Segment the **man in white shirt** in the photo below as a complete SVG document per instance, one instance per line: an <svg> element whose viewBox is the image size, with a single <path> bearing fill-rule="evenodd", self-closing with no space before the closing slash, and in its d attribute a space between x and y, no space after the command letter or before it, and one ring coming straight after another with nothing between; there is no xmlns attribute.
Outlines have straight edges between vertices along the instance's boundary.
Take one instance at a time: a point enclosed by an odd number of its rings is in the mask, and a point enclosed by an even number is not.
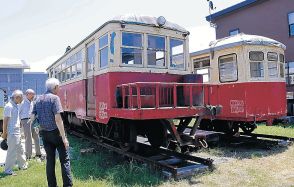
<svg viewBox="0 0 294 187"><path fill-rule="evenodd" d="M11 100L5 105L4 109L3 130L2 138L7 140L8 147L5 164L5 168L4 173L8 175L15 175L12 169L16 162L17 163L19 168L22 169L27 169L26 157L25 156L23 147L21 143L20 132L19 106L17 105L22 102L23 98L23 93L19 90L15 90L12 95Z"/></svg>
<svg viewBox="0 0 294 187"><path fill-rule="evenodd" d="M30 159L32 156L32 138L34 139L36 155L36 157L41 157L40 144L40 140L39 135L35 128L31 126L29 119L33 109L33 100L35 96L35 94L34 90L30 89L27 89L25 93L26 95L21 105L20 104L20 109L19 113L21 121L21 127L23 128L25 140L25 152L27 159Z"/></svg>

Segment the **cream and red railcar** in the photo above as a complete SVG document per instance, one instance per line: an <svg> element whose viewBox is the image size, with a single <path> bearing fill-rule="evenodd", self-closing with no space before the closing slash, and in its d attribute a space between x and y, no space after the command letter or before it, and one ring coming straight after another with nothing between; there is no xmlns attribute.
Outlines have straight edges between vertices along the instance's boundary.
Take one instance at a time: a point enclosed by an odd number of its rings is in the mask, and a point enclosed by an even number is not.
<svg viewBox="0 0 294 187"><path fill-rule="evenodd" d="M72 128L85 127L89 133L95 136L115 140L122 146L133 147L136 143L137 135L147 136L151 145L157 147L163 145L167 140L167 130L171 133L172 139L180 145L193 144L194 139L189 136L185 138L177 130L170 119L181 119L181 123L188 122L192 118L206 114L208 110L203 101L203 95L204 87L201 76L192 73L192 66L190 62L188 37L190 33L176 24L167 21L162 17L157 18L145 16L121 16L107 22L66 53L48 68L49 76L58 78L61 82L60 96L64 110L64 120L68 122ZM190 135L195 134L195 128Z"/></svg>
<svg viewBox="0 0 294 187"><path fill-rule="evenodd" d="M248 35L242 33L237 35L217 40L210 43L210 48L200 51L191 54L191 60L194 66L194 72L197 74L202 74L205 84L213 84L206 93L205 98L207 104L218 104L222 106L222 112L216 116L216 120L202 120L200 128L220 131L224 131L230 133L234 133L239 130L239 126L246 133L252 132L256 127L255 123L266 122L269 126L274 119L286 115L286 100L285 65L284 51L286 47L282 43L262 36Z"/></svg>

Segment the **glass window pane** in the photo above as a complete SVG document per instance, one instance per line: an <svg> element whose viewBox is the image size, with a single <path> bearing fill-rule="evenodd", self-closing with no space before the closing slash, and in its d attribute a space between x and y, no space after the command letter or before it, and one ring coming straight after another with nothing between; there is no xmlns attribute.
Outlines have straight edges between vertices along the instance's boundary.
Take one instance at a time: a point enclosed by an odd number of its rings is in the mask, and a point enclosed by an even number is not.
<svg viewBox="0 0 294 187"><path fill-rule="evenodd" d="M82 51L80 51L76 53L76 61L78 62L82 62L83 61L82 58Z"/></svg>
<svg viewBox="0 0 294 187"><path fill-rule="evenodd" d="M141 47L142 47L142 34L128 33L123 32L122 35L122 45L125 46Z"/></svg>
<svg viewBox="0 0 294 187"><path fill-rule="evenodd" d="M108 47L106 47L101 50L100 51L100 67L106 67L108 64Z"/></svg>
<svg viewBox="0 0 294 187"><path fill-rule="evenodd" d="M270 62L269 61L268 66L269 77L274 78L274 77L278 77L278 69L277 62Z"/></svg>
<svg viewBox="0 0 294 187"><path fill-rule="evenodd" d="M278 54L273 52L268 52L267 55L267 59L270 61L278 61Z"/></svg>
<svg viewBox="0 0 294 187"><path fill-rule="evenodd" d="M71 77L71 68L67 68L66 71L66 80L69 80Z"/></svg>
<svg viewBox="0 0 294 187"><path fill-rule="evenodd" d="M116 33L114 32L112 32L110 36L111 37L110 46L110 51L113 56L115 51L115 47L114 40L115 42Z"/></svg>
<svg viewBox="0 0 294 187"><path fill-rule="evenodd" d="M147 52L148 60L148 65L163 66L165 66L165 52L163 51L148 50Z"/></svg>
<svg viewBox="0 0 294 187"><path fill-rule="evenodd" d="M263 61L264 59L264 53L260 51L250 51L249 54L249 59L252 61Z"/></svg>
<svg viewBox="0 0 294 187"><path fill-rule="evenodd" d="M61 77L62 76L61 78L63 83L66 79L66 70L64 70L63 69Z"/></svg>
<svg viewBox="0 0 294 187"><path fill-rule="evenodd" d="M122 48L122 63L125 64L142 64L142 51L141 49L127 48Z"/></svg>
<svg viewBox="0 0 294 187"><path fill-rule="evenodd" d="M73 65L71 68L71 78L77 77L76 76L76 65Z"/></svg>
<svg viewBox="0 0 294 187"><path fill-rule="evenodd" d="M165 50L165 38L163 37L148 35L148 48L151 49L161 50Z"/></svg>
<svg viewBox="0 0 294 187"><path fill-rule="evenodd" d="M82 74L82 63L80 62L75 66L77 66L77 70L76 68L77 74L76 72L77 76L78 76Z"/></svg>
<svg viewBox="0 0 294 187"><path fill-rule="evenodd" d="M103 48L103 47L108 45L108 35L106 35L102 37L99 39L99 48Z"/></svg>
<svg viewBox="0 0 294 187"><path fill-rule="evenodd" d="M285 73L284 70L285 72L284 63L280 63L280 77L283 78L284 78L285 75L283 74Z"/></svg>
<svg viewBox="0 0 294 187"><path fill-rule="evenodd" d="M290 24L292 25L289 25L289 34L290 36L294 36L294 24Z"/></svg>
<svg viewBox="0 0 294 187"><path fill-rule="evenodd" d="M90 45L87 49L87 57L88 71L89 71L93 70L95 62L95 44Z"/></svg>
<svg viewBox="0 0 294 187"><path fill-rule="evenodd" d="M179 68L183 69L184 67L184 42L181 40L171 39L170 42L170 66L174 68Z"/></svg>
<svg viewBox="0 0 294 187"><path fill-rule="evenodd" d="M147 53L148 57L148 65L165 66L165 39L164 37L148 35L148 49Z"/></svg>
<svg viewBox="0 0 294 187"><path fill-rule="evenodd" d="M237 61L237 57L234 53L233 55L229 55L223 56L219 58L219 66L220 82L224 82L237 81L238 77Z"/></svg>
<svg viewBox="0 0 294 187"><path fill-rule="evenodd" d="M261 62L250 62L250 69L251 77L253 78L264 77L264 72L263 63Z"/></svg>
<svg viewBox="0 0 294 187"><path fill-rule="evenodd" d="M279 57L280 62L284 62L285 59L283 54L280 54Z"/></svg>

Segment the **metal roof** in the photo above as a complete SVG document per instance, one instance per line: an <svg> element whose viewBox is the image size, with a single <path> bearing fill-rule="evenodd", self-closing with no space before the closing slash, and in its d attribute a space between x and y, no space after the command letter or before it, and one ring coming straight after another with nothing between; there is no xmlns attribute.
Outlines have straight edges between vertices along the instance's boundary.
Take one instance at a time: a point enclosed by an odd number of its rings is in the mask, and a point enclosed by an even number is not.
<svg viewBox="0 0 294 187"><path fill-rule="evenodd" d="M5 68L20 69L28 69L31 67L23 60L19 59L3 58L0 57L0 68Z"/></svg>
<svg viewBox="0 0 294 187"><path fill-rule="evenodd" d="M283 49L284 50L286 50L286 46L280 42L277 41L266 37L255 35L249 35L242 33L240 33L240 34L227 37L217 40L213 41L209 44L210 48L209 48L191 53L189 54L192 56L194 56L202 54L211 52L212 50L216 51L217 50L221 50L238 46L245 45L253 45L272 46L279 47Z"/></svg>
<svg viewBox="0 0 294 187"><path fill-rule="evenodd" d="M215 13L207 16L206 19L208 21L212 21L223 16L238 10L254 5L257 3L261 3L265 1L269 1L267 0L246 0L237 4L222 10Z"/></svg>
<svg viewBox="0 0 294 187"><path fill-rule="evenodd" d="M166 22L163 26L159 26L156 20L157 20L157 18L152 16L143 16L132 14L125 14L127 15L123 15L117 16L110 20L106 22L81 41L68 51L64 54L46 69L47 70L49 69L65 56L70 52L77 48L80 45L85 41L91 37L100 30L107 25L111 23L117 23L124 24L137 25L150 26L159 28L159 27L163 28L180 32L186 34L190 35L189 31L188 31L182 27L174 23L167 21Z"/></svg>

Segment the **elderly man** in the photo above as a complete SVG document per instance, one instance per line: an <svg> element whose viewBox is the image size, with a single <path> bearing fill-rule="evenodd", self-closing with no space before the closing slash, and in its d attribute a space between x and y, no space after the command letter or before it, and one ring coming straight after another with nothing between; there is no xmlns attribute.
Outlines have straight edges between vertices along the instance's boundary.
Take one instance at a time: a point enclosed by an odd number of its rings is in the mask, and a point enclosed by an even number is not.
<svg viewBox="0 0 294 187"><path fill-rule="evenodd" d="M21 127L23 128L25 140L25 150L26 158L29 159L32 157L32 137L34 140L35 145L35 149L36 157L42 158L41 157L40 144L39 135L35 128L34 129L29 120L32 112L33 106L33 100L35 96L35 94L34 90L30 89L29 89L25 91L26 96L20 106L20 108L19 113L21 121Z"/></svg>
<svg viewBox="0 0 294 187"><path fill-rule="evenodd" d="M8 147L6 158L5 166L5 170L4 173L10 175L16 175L12 170L12 169L16 162L17 162L19 168L22 169L27 169L26 157L25 156L23 147L21 143L20 130L20 124L19 113L18 104L22 103L23 97L23 93L19 90L15 90L12 94L11 100L5 105L4 110L3 131L2 137L3 139L7 139Z"/></svg>
<svg viewBox="0 0 294 187"><path fill-rule="evenodd" d="M67 139L65 133L63 122L60 114L63 110L61 104L60 99L57 95L59 88L59 82L56 78L51 78L46 81L46 93L38 98L35 103L32 112L31 119L33 122L36 116L37 116L39 123L46 155L47 162L46 163L46 171L48 186L51 187L56 187L57 185L55 173L55 154L57 148L61 165L63 184L63 186L72 186L72 180L70 168L70 163L68 151L69 144Z"/></svg>

